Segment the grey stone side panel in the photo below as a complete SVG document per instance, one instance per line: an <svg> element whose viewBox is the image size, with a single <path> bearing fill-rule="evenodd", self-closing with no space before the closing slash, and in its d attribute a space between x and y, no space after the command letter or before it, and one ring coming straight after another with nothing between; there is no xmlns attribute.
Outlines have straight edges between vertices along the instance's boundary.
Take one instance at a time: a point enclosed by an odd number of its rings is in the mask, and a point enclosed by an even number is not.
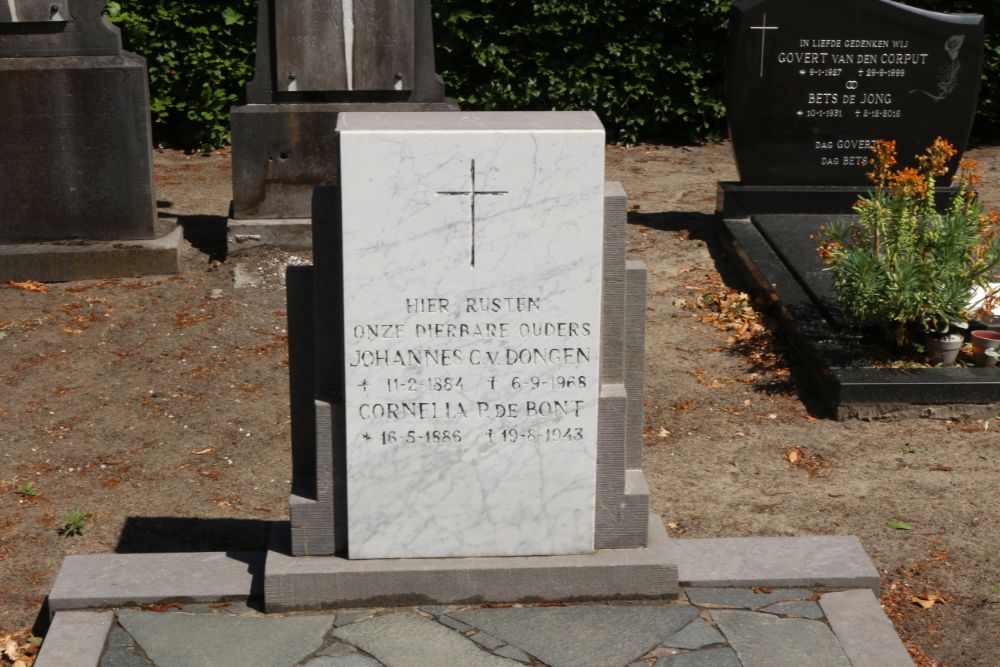
<svg viewBox="0 0 1000 667"><path fill-rule="evenodd" d="M343 503L337 503L338 496L346 497L346 483L344 466L335 466L336 451L343 446L341 435L344 431L344 405L317 400L315 404L316 424L316 450L315 482L316 496L314 500L293 495L290 500L292 552L293 556L329 556L346 550L347 518Z"/></svg>
<svg viewBox="0 0 1000 667"><path fill-rule="evenodd" d="M627 195L619 182L606 182L605 187L604 212L601 338L601 367L600 372L602 384L623 384L625 377L626 278L625 265L627 223Z"/></svg>
<svg viewBox="0 0 1000 667"><path fill-rule="evenodd" d="M603 279L602 290L601 393L598 420L597 490L595 524L595 547L599 549L620 549L644 547L647 542L648 508L648 490L641 472L642 403L645 321L645 270L642 263L625 261L627 242L627 196L620 182L607 182L605 188ZM630 449L636 449L629 438L638 435L638 458ZM630 456L637 461L633 466Z"/></svg>
<svg viewBox="0 0 1000 667"><path fill-rule="evenodd" d="M595 549L617 548L625 482L625 460L624 443L626 408L625 388L622 383L601 386L598 411L597 480L595 523Z"/></svg>
<svg viewBox="0 0 1000 667"><path fill-rule="evenodd" d="M292 494L303 498L316 499L316 429L314 369L315 365L314 300L314 268L310 266L289 266L286 270L286 289L291 430L292 458Z"/></svg>
<svg viewBox="0 0 1000 667"><path fill-rule="evenodd" d="M626 434L626 468L638 470L642 468L643 452L645 360L646 308L647 273L644 262L629 260L626 264L626 310L624 339L625 343L625 385L628 396Z"/></svg>
<svg viewBox="0 0 1000 667"><path fill-rule="evenodd" d="M114 619L114 612L93 612L66 611L57 613L35 662L35 667L98 667L107 637Z"/></svg>

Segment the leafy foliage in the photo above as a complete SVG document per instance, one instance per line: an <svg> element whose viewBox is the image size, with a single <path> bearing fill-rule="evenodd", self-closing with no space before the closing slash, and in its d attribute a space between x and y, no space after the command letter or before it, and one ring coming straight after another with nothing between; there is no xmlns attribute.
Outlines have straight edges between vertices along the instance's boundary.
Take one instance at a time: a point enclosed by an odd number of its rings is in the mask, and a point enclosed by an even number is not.
<svg viewBox="0 0 1000 667"><path fill-rule="evenodd" d="M722 75L729 0L622 0L610 2L599 0L436 0L438 62L449 89L465 107L490 110L595 109L602 118L612 138L625 142L649 139L684 141L721 137L725 128L722 98Z"/></svg>
<svg viewBox="0 0 1000 667"><path fill-rule="evenodd" d="M82 508L77 508L70 511L65 515L63 523L58 529L59 534L65 537L75 537L83 534L89 514Z"/></svg>
<svg viewBox="0 0 1000 667"><path fill-rule="evenodd" d="M897 163L895 141L878 141L872 150L874 170L869 175L875 187L855 205L857 221L837 221L824 230L820 253L834 274L837 298L846 315L859 325L876 324L882 327L892 340L901 345L911 342L915 334L926 332L946 332L951 325L965 326L974 306L991 311L998 296L990 287L991 277L1000 266L1000 221L995 213L988 213L974 192L979 180L976 164L971 159L961 162L958 188L946 210L939 212L935 200L935 179L948 173L948 163L956 154L951 144L939 138L919 159L919 168L893 169ZM971 304L976 287L984 289L987 296L982 304Z"/></svg>
<svg viewBox="0 0 1000 667"><path fill-rule="evenodd" d="M726 131L722 89L730 0L433 0L438 65L451 93L467 109L492 110L595 109L602 118L612 139L624 142L655 140L687 143L721 138ZM147 57L149 64L155 139L180 147L214 146L228 141L229 107L239 101L254 70L257 0L110 0L106 11L122 29L126 48ZM976 135L981 141L1000 137L1000 40L1000 3L981 0L915 0L912 4L937 11L985 13L987 20L986 65Z"/></svg>
<svg viewBox="0 0 1000 667"><path fill-rule="evenodd" d="M146 56L150 75L151 107L156 141L182 147L218 146L229 141L229 107L238 101L247 81L252 78L256 44L256 0L110 0L106 10L109 18L122 29L125 48Z"/></svg>

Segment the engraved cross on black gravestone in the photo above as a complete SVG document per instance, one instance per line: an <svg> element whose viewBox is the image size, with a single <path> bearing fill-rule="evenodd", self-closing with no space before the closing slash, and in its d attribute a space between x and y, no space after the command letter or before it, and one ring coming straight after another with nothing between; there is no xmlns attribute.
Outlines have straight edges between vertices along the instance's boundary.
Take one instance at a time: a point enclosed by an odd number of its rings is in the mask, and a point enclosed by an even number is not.
<svg viewBox="0 0 1000 667"><path fill-rule="evenodd" d="M476 189L477 180L476 169L476 163L473 158L471 161L471 189L464 191L441 191L437 192L438 195L449 196L466 196L470 197L471 218L471 266L475 268L476 258L476 199L480 196L504 196L510 193L507 191L489 191Z"/></svg>
<svg viewBox="0 0 1000 667"><path fill-rule="evenodd" d="M763 16L763 20L761 26L751 26L751 30L757 30L761 31L761 47L760 70L760 76L764 77L764 70L766 50L767 31L772 30L778 30L779 27L767 25L767 16L766 12Z"/></svg>

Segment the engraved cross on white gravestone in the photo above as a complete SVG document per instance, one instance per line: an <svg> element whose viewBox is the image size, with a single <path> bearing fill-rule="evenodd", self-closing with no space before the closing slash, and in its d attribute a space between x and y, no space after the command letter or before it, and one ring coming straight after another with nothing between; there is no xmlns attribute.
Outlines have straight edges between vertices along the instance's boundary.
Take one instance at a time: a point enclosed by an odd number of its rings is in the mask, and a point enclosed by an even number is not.
<svg viewBox="0 0 1000 667"><path fill-rule="evenodd" d="M773 26L767 26L767 16L765 12L761 26L750 26L751 30L761 30L761 51L760 76L764 77L764 66L765 54L766 36L768 30L779 30L779 27Z"/></svg>
<svg viewBox="0 0 1000 667"><path fill-rule="evenodd" d="M476 190L476 163L474 159L471 160L471 190L465 191L441 191L437 193L438 195L449 196L470 196L471 218L471 266L475 268L476 260L476 198L479 196L504 196L510 193L507 191L480 191Z"/></svg>

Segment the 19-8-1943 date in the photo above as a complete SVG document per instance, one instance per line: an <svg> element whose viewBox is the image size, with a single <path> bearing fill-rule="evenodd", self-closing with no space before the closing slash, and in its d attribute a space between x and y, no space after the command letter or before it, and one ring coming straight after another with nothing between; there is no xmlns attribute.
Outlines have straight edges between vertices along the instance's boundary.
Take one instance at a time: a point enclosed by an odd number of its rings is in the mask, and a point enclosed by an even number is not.
<svg viewBox="0 0 1000 667"><path fill-rule="evenodd" d="M487 429L486 435L490 443L503 443L512 444L520 441L535 442L569 442L582 441L584 437L584 428L565 428L554 427L538 429L530 428ZM462 444L464 434L459 430L410 430L406 431L382 431L378 440L383 446L424 444L443 445ZM373 440L369 435L366 440Z"/></svg>

